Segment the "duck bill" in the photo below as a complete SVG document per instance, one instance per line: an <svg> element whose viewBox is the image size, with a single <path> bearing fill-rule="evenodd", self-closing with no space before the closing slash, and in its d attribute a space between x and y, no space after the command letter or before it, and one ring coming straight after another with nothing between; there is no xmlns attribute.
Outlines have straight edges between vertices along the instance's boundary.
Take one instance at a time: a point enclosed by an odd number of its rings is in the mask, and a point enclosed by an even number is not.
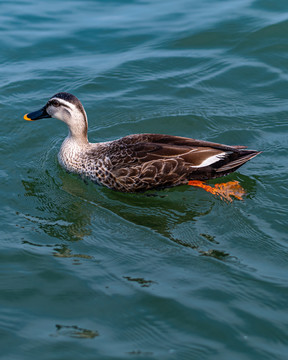
<svg viewBox="0 0 288 360"><path fill-rule="evenodd" d="M28 121L33 121L45 118L51 118L51 117L46 111L45 107L43 107L43 108L37 111L32 112L24 115L24 119Z"/></svg>

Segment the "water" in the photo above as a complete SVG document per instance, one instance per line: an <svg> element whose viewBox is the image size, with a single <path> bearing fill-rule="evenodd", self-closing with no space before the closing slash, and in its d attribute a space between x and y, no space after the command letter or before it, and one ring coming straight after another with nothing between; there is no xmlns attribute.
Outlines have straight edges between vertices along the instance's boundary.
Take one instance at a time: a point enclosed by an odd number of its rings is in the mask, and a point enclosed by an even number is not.
<svg viewBox="0 0 288 360"><path fill-rule="evenodd" d="M1 113L1 206L0 357L5 360L72 359L287 359L288 348L287 227L287 49L287 1L245 0L215 1L172 0L50 1L23 0L2 3L0 7ZM227 204L200 189L184 186L158 192L153 196L122 194L84 182L62 170L57 163L57 152L67 130L64 124L52 119L31 123L23 121L22 115L43 106L48 98L59 91L70 91L82 101L89 116L89 141L111 140L132 133L151 132L172 134L231 144L241 144L264 152L226 179L238 180L248 193L245 200Z"/></svg>

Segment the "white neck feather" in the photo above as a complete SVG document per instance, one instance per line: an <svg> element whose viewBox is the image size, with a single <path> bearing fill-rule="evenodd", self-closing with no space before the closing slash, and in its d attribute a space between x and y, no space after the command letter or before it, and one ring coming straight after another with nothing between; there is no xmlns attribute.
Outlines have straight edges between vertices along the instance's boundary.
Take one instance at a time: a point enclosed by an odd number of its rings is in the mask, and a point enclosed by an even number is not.
<svg viewBox="0 0 288 360"><path fill-rule="evenodd" d="M58 99L61 105L58 107L48 107L47 111L51 116L60 120L66 123L69 129L69 134L67 139L73 142L80 144L87 144L88 142L87 136L88 126L87 116L84 108L80 108L74 104L69 102L62 99Z"/></svg>

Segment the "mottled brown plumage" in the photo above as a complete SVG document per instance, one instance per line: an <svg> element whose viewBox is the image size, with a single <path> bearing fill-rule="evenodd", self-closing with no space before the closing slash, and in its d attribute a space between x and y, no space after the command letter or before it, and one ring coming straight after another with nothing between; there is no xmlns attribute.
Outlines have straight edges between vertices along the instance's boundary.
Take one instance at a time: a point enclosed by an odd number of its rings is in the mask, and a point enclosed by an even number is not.
<svg viewBox="0 0 288 360"><path fill-rule="evenodd" d="M208 180L226 175L234 171L246 162L260 153L254 150L248 150L243 146L231 146L176 136L156 134L142 134L130 135L114 141L99 143L89 143L87 139L87 118L83 106L75 96L65 93L58 93L51 98L44 108L38 111L25 115L26 120L35 120L45 117L54 117L66 122L69 128L69 134L63 143L58 156L60 164L67 170L87 177L93 181L113 189L125 192L132 192L169 187L188 183L189 180Z"/></svg>

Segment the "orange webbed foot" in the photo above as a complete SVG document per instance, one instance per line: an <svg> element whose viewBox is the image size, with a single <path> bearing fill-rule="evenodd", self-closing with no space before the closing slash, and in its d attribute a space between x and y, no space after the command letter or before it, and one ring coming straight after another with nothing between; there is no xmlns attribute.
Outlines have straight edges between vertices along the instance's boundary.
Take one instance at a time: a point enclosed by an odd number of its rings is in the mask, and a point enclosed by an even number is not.
<svg viewBox="0 0 288 360"><path fill-rule="evenodd" d="M239 200L243 200L243 196L246 194L244 188L240 185L238 181L230 181L226 183L222 183L216 184L213 187L209 185L205 184L205 182L196 180L188 181L188 185L202 188L208 192L209 192L217 196L220 196L220 198L228 201L231 202L233 201L233 197Z"/></svg>

